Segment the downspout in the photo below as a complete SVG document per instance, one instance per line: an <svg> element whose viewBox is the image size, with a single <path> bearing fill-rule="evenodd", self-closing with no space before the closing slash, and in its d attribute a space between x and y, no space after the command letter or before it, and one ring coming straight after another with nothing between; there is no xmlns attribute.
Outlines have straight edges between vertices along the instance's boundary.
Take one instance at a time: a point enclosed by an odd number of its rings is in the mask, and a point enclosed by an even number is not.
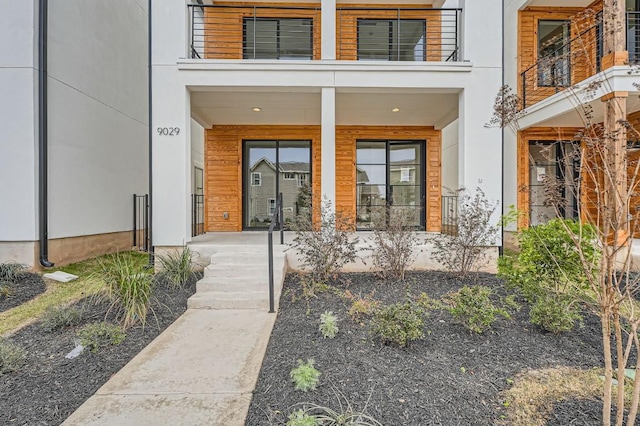
<svg viewBox="0 0 640 426"><path fill-rule="evenodd" d="M501 202L502 216L504 216L505 183L504 171L505 151L505 132L504 123L501 123ZM502 0L501 21L502 19L502 39L501 43L502 47L502 66L501 70L502 76L502 87L506 86L505 85L505 11L505 1ZM505 234L504 227L504 223L501 223L501 244L499 248L499 255L501 258L504 254L504 240ZM504 95L502 98L503 106L504 108Z"/></svg>
<svg viewBox="0 0 640 426"><path fill-rule="evenodd" d="M47 44L48 22L48 0L39 0L39 12L38 16L39 26L38 55L38 64L39 68L38 79L38 170L39 221L39 261L42 266L46 268L54 267L54 264L48 260L48 117L47 74Z"/></svg>
<svg viewBox="0 0 640 426"><path fill-rule="evenodd" d="M148 189L149 193L148 200L148 220L147 224L148 232L149 256L148 265L149 269L154 267L154 251L152 225L153 176L153 141L152 118L152 0L148 0Z"/></svg>

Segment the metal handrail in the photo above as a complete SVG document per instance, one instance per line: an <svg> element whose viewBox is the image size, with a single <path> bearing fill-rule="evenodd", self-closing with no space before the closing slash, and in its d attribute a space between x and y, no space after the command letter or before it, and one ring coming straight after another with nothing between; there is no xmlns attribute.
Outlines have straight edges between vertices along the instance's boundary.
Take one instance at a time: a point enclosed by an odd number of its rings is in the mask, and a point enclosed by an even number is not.
<svg viewBox="0 0 640 426"><path fill-rule="evenodd" d="M274 278L273 246L273 232L277 224L280 232L280 244L284 245L284 232L283 209L283 205L282 203L283 197L282 193L279 193L276 200L275 213L272 217L268 231L268 252L269 274L269 313L275 313Z"/></svg>

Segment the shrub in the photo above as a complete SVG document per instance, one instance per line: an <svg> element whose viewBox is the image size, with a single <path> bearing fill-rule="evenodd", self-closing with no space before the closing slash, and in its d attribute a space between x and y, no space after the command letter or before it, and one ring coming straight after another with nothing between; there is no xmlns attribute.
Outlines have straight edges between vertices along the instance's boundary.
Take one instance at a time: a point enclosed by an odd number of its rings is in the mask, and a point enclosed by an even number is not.
<svg viewBox="0 0 640 426"><path fill-rule="evenodd" d="M111 301L110 309L117 309L116 316L122 323L125 329L138 322L145 323L149 307L152 288L152 276L144 271L141 267L137 265L133 256L127 253L117 253L98 262L99 275L104 282L106 294Z"/></svg>
<svg viewBox="0 0 640 426"><path fill-rule="evenodd" d="M330 426L383 426L376 419L366 414L366 404L362 411L355 410L351 403L338 389L334 390L338 400L338 408L334 409L327 406L323 406L316 404L308 403L298 404L304 407L296 411L296 415L303 419L305 415L315 419L317 425ZM306 426L306 422L300 424Z"/></svg>
<svg viewBox="0 0 640 426"><path fill-rule="evenodd" d="M125 339L126 335L122 328L115 324L110 324L106 322L96 322L85 325L78 330L77 335L80 339L81 344L92 352L96 352L105 347L120 344Z"/></svg>
<svg viewBox="0 0 640 426"><path fill-rule="evenodd" d="M0 263L0 281L4 281L13 283L18 278L20 274L26 271L27 267L24 265L14 262L8 262L6 263Z"/></svg>
<svg viewBox="0 0 640 426"><path fill-rule="evenodd" d="M538 299L532 306L530 312L530 321L547 331L557 334L574 329L575 321L581 321L582 317L580 310L568 297L547 296Z"/></svg>
<svg viewBox="0 0 640 426"><path fill-rule="evenodd" d="M320 424L316 417L307 413L306 413L304 409L298 409L290 414L287 421L286 426L320 426Z"/></svg>
<svg viewBox="0 0 640 426"><path fill-rule="evenodd" d="M321 374L318 370L314 368L314 360L310 359L305 363L301 360L298 360L298 366L291 370L290 375L294 383L296 390L300 390L304 392L311 390L315 390L319 382L319 378Z"/></svg>
<svg viewBox="0 0 640 426"><path fill-rule="evenodd" d="M405 272L415 258L415 249L418 243L418 239L415 230L415 210L407 208L388 207L375 210L373 214L373 237L372 256L373 266L384 276L389 276L400 279L404 279Z"/></svg>
<svg viewBox="0 0 640 426"><path fill-rule="evenodd" d="M432 254L433 258L444 266L446 270L464 275L476 270L482 266L482 262L486 260L486 247L495 245L499 227L491 223L491 218L499 203L489 201L481 189L477 188L473 197L464 189L458 190L457 229L456 235L437 234L430 239L434 246Z"/></svg>
<svg viewBox="0 0 640 426"><path fill-rule="evenodd" d="M7 298L13 295L13 287L11 282L5 281L0 281L0 300Z"/></svg>
<svg viewBox="0 0 640 426"><path fill-rule="evenodd" d="M297 216L296 220L293 225L296 234L291 247L297 252L301 259L301 266L309 270L314 281L323 282L336 275L345 265L354 261L357 257L356 245L359 239L351 237L353 233L348 231L352 226L352 221L340 213L334 213L328 200L324 198L320 211L320 223L314 223L312 215L306 214Z"/></svg>
<svg viewBox="0 0 640 426"><path fill-rule="evenodd" d="M334 338L339 330L337 324L337 317L330 311L325 311L320 318L320 325L319 329L321 332L324 338L330 338L330 339Z"/></svg>
<svg viewBox="0 0 640 426"><path fill-rule="evenodd" d="M377 310L380 305L379 301L373 300L373 293L363 296L356 296L347 290L344 294L344 298L352 302L348 312L348 314L353 321L359 321L365 316L370 316Z"/></svg>
<svg viewBox="0 0 640 426"><path fill-rule="evenodd" d="M410 301L402 303L397 303L378 310L374 313L372 321L372 333L378 337L385 343L394 343L402 347L406 347L413 341L424 337L423 329L425 312L417 303Z"/></svg>
<svg viewBox="0 0 640 426"><path fill-rule="evenodd" d="M83 311L75 305L68 306L64 305L60 305L47 308L40 321L43 328L47 331L52 331L77 325L83 320Z"/></svg>
<svg viewBox="0 0 640 426"><path fill-rule="evenodd" d="M186 246L179 252L170 251L163 255L157 256L162 272L161 271L162 276L166 278L173 289L175 289L183 287L193 275L194 271L193 252Z"/></svg>
<svg viewBox="0 0 640 426"><path fill-rule="evenodd" d="M476 333L482 333L490 328L497 318L498 314L508 319L510 317L507 311L501 308L496 307L491 300L492 291L489 287L477 285L478 286L465 286L457 292L450 295L448 311L469 330Z"/></svg>
<svg viewBox="0 0 640 426"><path fill-rule="evenodd" d="M24 365L26 357L26 351L18 345L7 340L0 339L0 375L16 371L20 369Z"/></svg>

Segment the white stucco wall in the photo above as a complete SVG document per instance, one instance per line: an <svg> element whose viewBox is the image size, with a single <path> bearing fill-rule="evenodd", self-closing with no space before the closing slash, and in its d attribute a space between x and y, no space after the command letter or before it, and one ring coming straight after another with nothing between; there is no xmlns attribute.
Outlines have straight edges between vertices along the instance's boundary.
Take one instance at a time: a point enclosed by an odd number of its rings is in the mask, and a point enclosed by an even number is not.
<svg viewBox="0 0 640 426"><path fill-rule="evenodd" d="M36 0L2 0L0 4L0 118L0 196L0 241L34 241L37 237L37 176L36 171L37 159L36 155L37 139L37 31Z"/></svg>
<svg viewBox="0 0 640 426"><path fill-rule="evenodd" d="M456 120L442 129L442 187L443 195L449 194L459 188L458 181L458 159L459 141L458 120Z"/></svg>
<svg viewBox="0 0 640 426"><path fill-rule="evenodd" d="M108 0L49 0L49 237L56 238L131 230L132 193L147 193L148 160L147 129L147 23L146 2L141 0L120 0L116 2Z"/></svg>

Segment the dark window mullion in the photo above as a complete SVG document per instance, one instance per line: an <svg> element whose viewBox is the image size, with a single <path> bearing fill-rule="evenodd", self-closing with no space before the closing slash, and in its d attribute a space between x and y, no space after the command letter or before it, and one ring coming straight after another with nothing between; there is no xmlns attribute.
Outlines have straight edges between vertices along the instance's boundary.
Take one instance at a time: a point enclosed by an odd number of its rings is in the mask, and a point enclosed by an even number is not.
<svg viewBox="0 0 640 426"><path fill-rule="evenodd" d="M280 41L281 23L281 19L277 19L276 22L276 59L280 59L280 54L281 56L280 49L281 51Z"/></svg>
<svg viewBox="0 0 640 426"><path fill-rule="evenodd" d="M390 20L388 22L389 34L388 55L389 61L393 61L393 22L394 21Z"/></svg>

